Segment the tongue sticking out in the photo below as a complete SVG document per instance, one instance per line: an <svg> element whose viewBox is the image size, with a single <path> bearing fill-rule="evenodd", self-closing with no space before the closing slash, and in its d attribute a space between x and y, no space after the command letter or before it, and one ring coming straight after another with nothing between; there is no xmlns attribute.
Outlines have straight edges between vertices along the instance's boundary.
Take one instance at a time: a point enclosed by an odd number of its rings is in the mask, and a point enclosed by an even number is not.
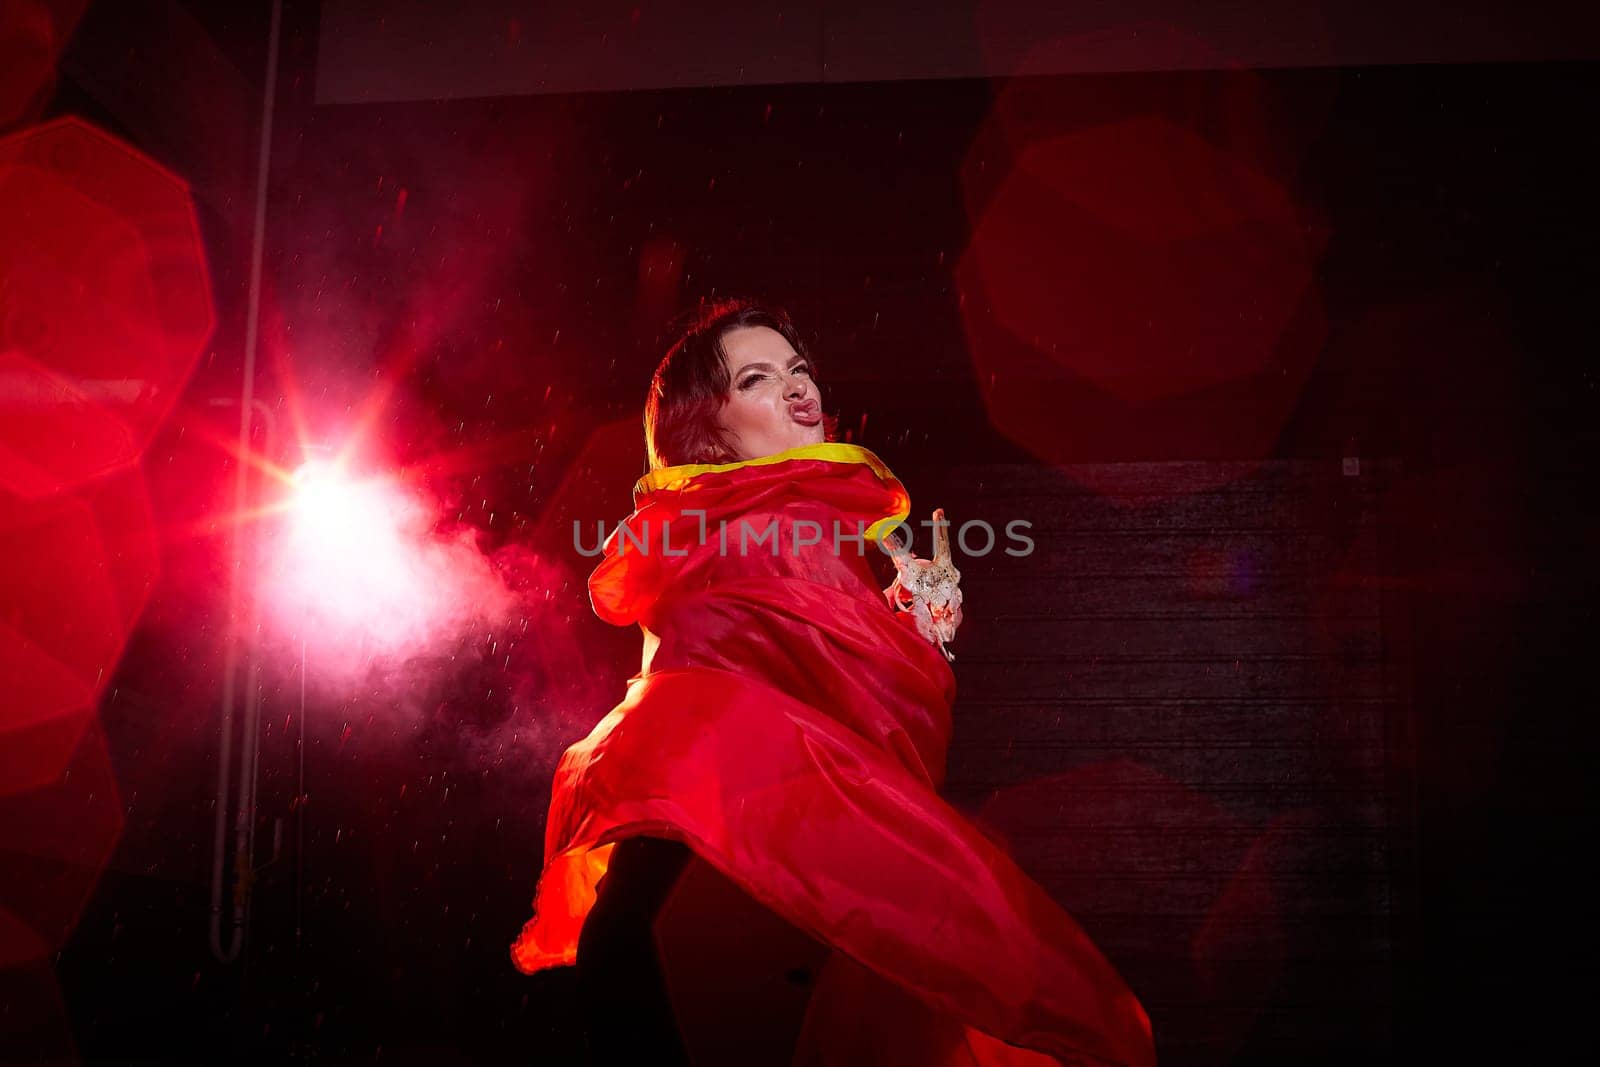
<svg viewBox="0 0 1600 1067"><path fill-rule="evenodd" d="M805 425L817 425L822 419L819 405L814 401L809 401L801 404L791 405L790 410L792 418Z"/></svg>

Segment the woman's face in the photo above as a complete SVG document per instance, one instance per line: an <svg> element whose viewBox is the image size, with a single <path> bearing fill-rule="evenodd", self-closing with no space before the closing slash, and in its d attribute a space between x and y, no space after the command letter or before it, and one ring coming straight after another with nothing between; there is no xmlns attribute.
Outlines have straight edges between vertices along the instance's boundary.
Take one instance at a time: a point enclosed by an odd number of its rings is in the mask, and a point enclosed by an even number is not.
<svg viewBox="0 0 1600 1067"><path fill-rule="evenodd" d="M763 325L731 329L722 338L730 380L727 402L721 410L720 420L741 460L755 459L800 446L821 443L826 439L819 391L810 374L809 365L777 331Z"/></svg>

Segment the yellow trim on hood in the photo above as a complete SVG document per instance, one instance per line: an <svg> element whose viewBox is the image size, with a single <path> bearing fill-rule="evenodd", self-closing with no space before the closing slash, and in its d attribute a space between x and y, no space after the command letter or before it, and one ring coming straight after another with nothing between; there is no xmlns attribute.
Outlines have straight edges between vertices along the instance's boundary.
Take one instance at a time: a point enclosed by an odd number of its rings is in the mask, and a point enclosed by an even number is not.
<svg viewBox="0 0 1600 1067"><path fill-rule="evenodd" d="M659 491L680 489L692 478L708 473L731 471L745 467L773 464L794 460L818 460L866 465L883 481L896 487L905 503L903 508L874 522L867 530L867 535L876 541L881 539L887 528L904 522L910 516L909 497L903 485L886 464L870 450L855 444L840 442L824 442L793 448L767 456L721 464L684 464L659 468L648 473L637 481L634 488L635 506L647 494Z"/></svg>

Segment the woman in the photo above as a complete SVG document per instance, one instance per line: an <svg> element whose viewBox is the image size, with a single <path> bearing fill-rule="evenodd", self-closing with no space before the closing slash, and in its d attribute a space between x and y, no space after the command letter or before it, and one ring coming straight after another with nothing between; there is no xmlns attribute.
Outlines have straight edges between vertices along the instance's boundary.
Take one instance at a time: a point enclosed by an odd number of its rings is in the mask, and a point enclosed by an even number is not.
<svg viewBox="0 0 1600 1067"><path fill-rule="evenodd" d="M654 375L644 417L651 471L635 487L635 512L609 538L588 584L594 611L609 623L641 625L645 656L624 700L562 758L555 779L535 911L511 953L522 971L576 964L590 1009L590 1038L599 1062L865 1064L1153 1063L1147 1018L1120 978L1073 921L993 843L939 798L956 681L944 654L884 598L871 562L911 509L903 486L875 454L832 437L806 347L781 311L736 301L709 308L672 348Z"/></svg>

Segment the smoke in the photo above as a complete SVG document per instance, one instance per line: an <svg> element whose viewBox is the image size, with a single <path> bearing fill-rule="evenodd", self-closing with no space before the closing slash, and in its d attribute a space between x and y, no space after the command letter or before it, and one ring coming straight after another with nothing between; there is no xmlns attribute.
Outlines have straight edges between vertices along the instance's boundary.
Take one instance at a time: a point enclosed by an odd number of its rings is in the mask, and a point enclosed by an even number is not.
<svg viewBox="0 0 1600 1067"><path fill-rule="evenodd" d="M501 625L513 599L479 551L469 528L438 535L437 505L418 491L384 479L347 480L330 471L312 469L299 475L285 520L274 531L263 577L265 607L282 628L314 648L326 670L345 681L365 657L396 655L402 651L447 642L474 627Z"/></svg>
<svg viewBox="0 0 1600 1067"><path fill-rule="evenodd" d="M332 719L363 721L379 740L423 736L446 743L470 762L490 767L511 759L553 767L561 748L602 713L608 687L589 666L583 643L574 633L587 607L580 581L564 565L515 543L487 553L476 528L448 524L443 502L420 489L380 478L346 481L321 471L298 478L296 497L271 536L256 592L261 639L281 683L297 689L303 669L308 718L327 708Z"/></svg>
<svg viewBox="0 0 1600 1067"><path fill-rule="evenodd" d="M263 303L264 380L257 389L281 414L270 462L292 470L310 457L328 460L327 481L297 480L288 508L263 520L261 564L252 576L273 729L286 730L301 708L313 758L332 749L367 794L412 802L430 781L474 779L487 811L538 811L560 754L618 700L625 665L590 614L583 582L566 560L532 550L517 519L540 511L528 471L560 420L571 391L560 386L585 365L556 358L548 305L537 293L566 276L564 265L534 251L547 242L551 128L567 120L469 118L440 107L395 126L381 108L307 126L305 144L275 166L274 254Z"/></svg>

